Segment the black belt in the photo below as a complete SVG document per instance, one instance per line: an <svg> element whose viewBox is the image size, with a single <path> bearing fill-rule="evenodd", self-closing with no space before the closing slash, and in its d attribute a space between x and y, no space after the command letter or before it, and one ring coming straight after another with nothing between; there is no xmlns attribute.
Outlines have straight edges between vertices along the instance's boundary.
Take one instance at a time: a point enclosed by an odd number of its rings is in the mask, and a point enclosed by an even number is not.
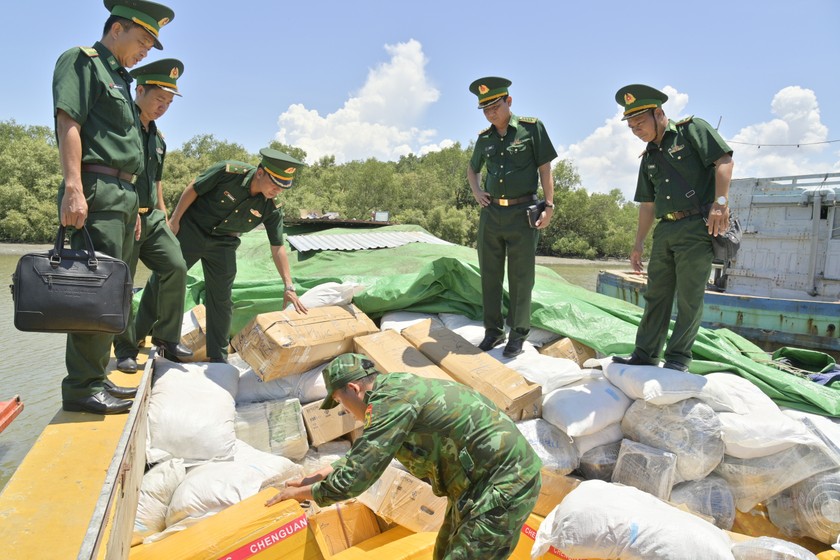
<svg viewBox="0 0 840 560"><path fill-rule="evenodd" d="M708 205L701 208L696 208L687 210L668 213L660 217L661 220L666 221L678 221L691 216L702 214L707 214L709 209Z"/></svg>
<svg viewBox="0 0 840 560"><path fill-rule="evenodd" d="M147 214L148 213L153 209L149 207L140 207L138 210L138 214L143 215Z"/></svg>
<svg viewBox="0 0 840 560"><path fill-rule="evenodd" d="M511 199L507 198L495 198L491 197L491 202L497 205L505 207L523 203L528 202L532 202L537 200L537 196L534 194Z"/></svg>
<svg viewBox="0 0 840 560"><path fill-rule="evenodd" d="M81 171L84 172L96 173L118 178L123 181L134 184L137 178L137 176L108 166L95 164L81 164Z"/></svg>

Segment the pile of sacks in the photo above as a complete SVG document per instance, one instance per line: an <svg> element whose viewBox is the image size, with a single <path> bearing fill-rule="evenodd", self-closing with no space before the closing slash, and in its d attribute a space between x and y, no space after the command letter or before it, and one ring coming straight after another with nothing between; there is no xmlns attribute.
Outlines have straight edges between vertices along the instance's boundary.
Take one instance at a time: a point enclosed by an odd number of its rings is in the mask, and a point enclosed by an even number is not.
<svg viewBox="0 0 840 560"><path fill-rule="evenodd" d="M748 380L726 372L700 376L656 367L615 364L607 358L580 363L544 353L560 337L535 328L519 357L504 358L501 346L488 353L542 389L542 416L516 423L542 459L545 472L583 481L557 505L541 526L534 545L535 558L552 547L571 558L814 558L813 554L779 539L757 539L733 546L724 530L732 529L737 511L748 513L761 504L782 535L834 543L840 530L840 426L828 418L780 408ZM298 477L332 463L351 447L346 437L313 446L302 421L304 407L327 396L321 373L328 360L307 372L263 382L253 369L234 354L228 364L157 364L150 404L147 461L153 466L144 477L134 537L150 543L259 492L262 487ZM477 346L485 334L481 324L458 315L393 312L381 317L379 329L399 332L429 318ZM349 304L354 286L329 286L328 298L316 288L306 294L308 307Z"/></svg>

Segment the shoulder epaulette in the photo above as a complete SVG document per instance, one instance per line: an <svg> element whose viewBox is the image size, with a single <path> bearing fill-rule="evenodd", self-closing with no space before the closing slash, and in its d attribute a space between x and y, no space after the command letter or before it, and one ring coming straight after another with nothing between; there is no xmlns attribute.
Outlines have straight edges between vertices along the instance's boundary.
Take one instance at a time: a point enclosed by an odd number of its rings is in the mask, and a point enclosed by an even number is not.
<svg viewBox="0 0 840 560"><path fill-rule="evenodd" d="M539 120L535 117L519 117L519 122L521 122L533 124L537 122Z"/></svg>
<svg viewBox="0 0 840 560"><path fill-rule="evenodd" d="M165 136L164 135L160 129L157 129L156 132L159 137L163 140L165 140Z"/></svg>
<svg viewBox="0 0 840 560"><path fill-rule="evenodd" d="M694 116L692 115L691 115L677 122L676 125L681 126L679 125L684 125L689 123L693 121Z"/></svg>
<svg viewBox="0 0 840 560"><path fill-rule="evenodd" d="M94 58L99 56L98 52L95 48L91 47L79 47L80 50L89 57Z"/></svg>
<svg viewBox="0 0 840 560"><path fill-rule="evenodd" d="M480 131L479 132L478 134L479 136L484 134L490 131L492 127L492 125Z"/></svg>
<svg viewBox="0 0 840 560"><path fill-rule="evenodd" d="M226 165L225 170L227 173L240 175L245 174L252 169L248 166L244 165L232 164L230 163Z"/></svg>

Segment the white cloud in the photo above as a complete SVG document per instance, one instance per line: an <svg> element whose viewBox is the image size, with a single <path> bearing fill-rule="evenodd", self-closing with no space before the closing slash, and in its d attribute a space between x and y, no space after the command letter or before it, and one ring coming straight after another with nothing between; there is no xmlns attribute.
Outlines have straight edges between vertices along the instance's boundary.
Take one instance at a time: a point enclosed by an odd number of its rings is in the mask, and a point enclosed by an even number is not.
<svg viewBox="0 0 840 560"><path fill-rule="evenodd" d="M451 145L452 141L444 140L435 144L430 143L437 133L432 129L423 129L416 127L428 106L439 99L439 91L430 84L425 72L427 61L419 42L413 39L408 42L384 46L391 59L369 71L366 82L356 94L347 100L341 108L324 116L300 104L293 105L277 119L280 129L276 135L278 141L305 149L310 163L326 155L334 155L338 163L371 158L382 160L395 160L411 152L423 154Z"/></svg>
<svg viewBox="0 0 840 560"><path fill-rule="evenodd" d="M776 117L771 120L747 126L728 139L735 153L735 177L764 177L815 173L840 170L840 151L829 151L827 144L798 147L773 147L766 144L792 144L824 141L828 139L828 128L821 123L819 107L815 93L811 90L795 86L790 86L778 91L770 105L770 111ZM582 141L558 150L560 157L572 160L581 177L582 186L591 192L607 192L615 188L620 189L627 200L633 200L639 163L639 157L645 145L633 135L621 119L621 109L614 115ZM663 90L670 97L666 107L668 116L676 120L686 115L684 111L688 105L689 96L667 85ZM762 144L761 148L736 143Z"/></svg>

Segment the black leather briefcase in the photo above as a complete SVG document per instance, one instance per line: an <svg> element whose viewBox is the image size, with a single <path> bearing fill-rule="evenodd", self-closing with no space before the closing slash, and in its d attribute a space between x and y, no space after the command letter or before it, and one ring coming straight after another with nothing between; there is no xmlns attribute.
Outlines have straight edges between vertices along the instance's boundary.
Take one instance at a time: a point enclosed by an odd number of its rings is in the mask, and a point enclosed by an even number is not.
<svg viewBox="0 0 840 560"><path fill-rule="evenodd" d="M83 228L86 250L65 249L64 226L59 228L54 248L47 252L25 254L18 262L11 287L14 304L14 326L21 331L61 333L122 333L126 328L131 304L132 282L127 264L123 261L95 251L87 229Z"/></svg>

